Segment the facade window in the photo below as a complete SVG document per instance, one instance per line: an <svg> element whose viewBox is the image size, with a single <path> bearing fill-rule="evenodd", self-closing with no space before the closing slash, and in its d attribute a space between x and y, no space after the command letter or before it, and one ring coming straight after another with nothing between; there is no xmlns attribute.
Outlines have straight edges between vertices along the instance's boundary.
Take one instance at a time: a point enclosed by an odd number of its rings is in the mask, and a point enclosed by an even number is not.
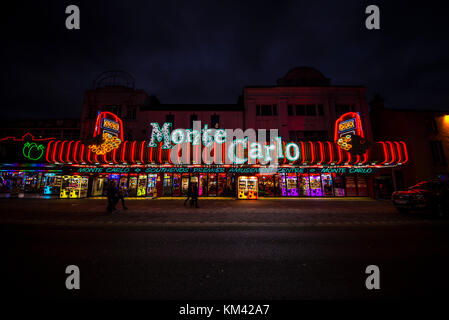
<svg viewBox="0 0 449 320"><path fill-rule="evenodd" d="M328 139L328 132L326 131L303 131L299 130L297 131L289 131L289 137L290 141L327 141Z"/></svg>
<svg viewBox="0 0 449 320"><path fill-rule="evenodd" d="M306 106L304 105L296 105L296 116L305 116L306 114Z"/></svg>
<svg viewBox="0 0 449 320"><path fill-rule="evenodd" d="M169 115L166 115L165 120L165 122L173 124L172 125L172 127L174 127L175 119L175 115L171 114L167 114Z"/></svg>
<svg viewBox="0 0 449 320"><path fill-rule="evenodd" d="M121 115L121 106L119 105L108 105L110 106L106 106L105 105L104 110L107 111L111 112L120 117Z"/></svg>
<svg viewBox="0 0 449 320"><path fill-rule="evenodd" d="M219 128L219 117L220 119L219 115L214 114L212 115L211 116L211 128Z"/></svg>
<svg viewBox="0 0 449 320"><path fill-rule="evenodd" d="M297 141L296 136L296 131L289 131L289 140L292 141Z"/></svg>
<svg viewBox="0 0 449 320"><path fill-rule="evenodd" d="M196 114L192 114L190 117L190 125L193 129L193 123L194 121L198 121L198 116Z"/></svg>
<svg viewBox="0 0 449 320"><path fill-rule="evenodd" d="M430 143L431 147L431 151L433 160L435 165L446 165L446 158L444 152L443 146L441 141L431 141Z"/></svg>
<svg viewBox="0 0 449 320"><path fill-rule="evenodd" d="M318 115L320 116L324 116L324 108L323 104L318 104L317 107Z"/></svg>
<svg viewBox="0 0 449 320"><path fill-rule="evenodd" d="M288 105L288 116L293 116L294 115L293 110L293 105Z"/></svg>
<svg viewBox="0 0 449 320"><path fill-rule="evenodd" d="M93 119L97 116L97 112L96 108L92 107L90 107L89 110L88 115L88 119Z"/></svg>
<svg viewBox="0 0 449 320"><path fill-rule="evenodd" d="M275 104L271 105L256 105L256 116L276 116L277 114L277 105Z"/></svg>
<svg viewBox="0 0 449 320"><path fill-rule="evenodd" d="M136 120L137 112L137 107L135 106L128 106L127 109L126 119L131 120Z"/></svg>
<svg viewBox="0 0 449 320"><path fill-rule="evenodd" d="M262 105L261 108L261 115L264 116L272 116L272 106L270 105Z"/></svg>
<svg viewBox="0 0 449 320"><path fill-rule="evenodd" d="M316 116L316 108L314 104L308 104L310 105L306 105L306 115L309 116Z"/></svg>
<svg viewBox="0 0 449 320"><path fill-rule="evenodd" d="M349 112L353 112L354 110L354 106L345 104L337 104L335 105L336 113L337 118L341 116L343 114Z"/></svg>
<svg viewBox="0 0 449 320"><path fill-rule="evenodd" d="M438 129L436 121L434 117L430 117L425 119L425 123L427 132L432 134L436 134L438 133Z"/></svg>

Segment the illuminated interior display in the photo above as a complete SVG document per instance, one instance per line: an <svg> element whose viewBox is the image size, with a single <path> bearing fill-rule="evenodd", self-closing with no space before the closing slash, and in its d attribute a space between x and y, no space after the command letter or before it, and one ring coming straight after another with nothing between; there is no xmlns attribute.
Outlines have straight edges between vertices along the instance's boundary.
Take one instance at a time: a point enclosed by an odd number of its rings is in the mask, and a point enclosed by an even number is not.
<svg viewBox="0 0 449 320"><path fill-rule="evenodd" d="M147 194L149 196L153 196L153 197L157 196L156 181L157 183L157 174L149 174L148 177Z"/></svg>
<svg viewBox="0 0 449 320"><path fill-rule="evenodd" d="M54 173L45 173L44 178L44 192L43 190L44 195L55 195L59 194L61 185L61 176Z"/></svg>
<svg viewBox="0 0 449 320"><path fill-rule="evenodd" d="M238 179L238 198L241 199L257 199L258 197L258 178L254 176L240 176Z"/></svg>
<svg viewBox="0 0 449 320"><path fill-rule="evenodd" d="M137 187L138 179L137 175L130 175L129 179L128 194L130 196L136 196L137 194Z"/></svg>
<svg viewBox="0 0 449 320"><path fill-rule="evenodd" d="M310 196L315 197L320 197L324 194L322 194L321 180L320 174L311 174L309 175L310 185Z"/></svg>
<svg viewBox="0 0 449 320"><path fill-rule="evenodd" d="M181 187L180 183L181 179L181 175L178 173L174 173L173 176L173 188L172 195L175 196L180 196L181 194Z"/></svg>
<svg viewBox="0 0 449 320"><path fill-rule="evenodd" d="M147 175L139 175L137 189L137 196L144 196L146 195L147 187Z"/></svg>
<svg viewBox="0 0 449 320"><path fill-rule="evenodd" d="M323 196L332 196L334 195L333 190L333 185L332 174L322 174L321 177L322 186L323 192Z"/></svg>
<svg viewBox="0 0 449 320"><path fill-rule="evenodd" d="M306 174L300 174L299 177L299 188L300 196L310 196L309 181L308 175Z"/></svg>
<svg viewBox="0 0 449 320"><path fill-rule="evenodd" d="M281 177L281 191L283 196L298 196L297 179L297 178L296 174L282 174Z"/></svg>
<svg viewBox="0 0 449 320"><path fill-rule="evenodd" d="M22 153L25 158L29 160L35 161L40 160L43 156L45 152L45 146L42 144L38 144L34 142L25 142L22 149Z"/></svg>
<svg viewBox="0 0 449 320"><path fill-rule="evenodd" d="M62 177L60 192L60 198L83 198L87 196L88 181L88 177L82 176L72 176L66 175Z"/></svg>

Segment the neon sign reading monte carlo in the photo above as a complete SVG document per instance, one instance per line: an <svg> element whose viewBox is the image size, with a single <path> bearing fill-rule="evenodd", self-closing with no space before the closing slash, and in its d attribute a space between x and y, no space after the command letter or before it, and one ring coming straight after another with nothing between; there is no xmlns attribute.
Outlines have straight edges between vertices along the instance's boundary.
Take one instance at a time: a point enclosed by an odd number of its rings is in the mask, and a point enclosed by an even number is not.
<svg viewBox="0 0 449 320"><path fill-rule="evenodd" d="M267 140L266 129L261 129L257 130L258 142L256 138L256 133L254 129L248 129L244 131L241 129L216 129L208 128L207 123L201 130L201 121L193 121L193 129L176 129L170 132L171 123L163 123L162 129L157 122L151 123L152 131L148 147L157 147L157 142L163 142L162 149L172 149L170 161L174 164L190 164L190 157L188 156L191 148L199 148L203 145L202 159L205 164L223 164L222 155L223 150L222 145L225 145L225 164L253 164L257 161L264 165L268 164L277 165L279 159L285 158L289 161L293 162L299 159L301 154L299 146L295 143L291 142L286 144L283 151L282 140L278 135L278 129L270 129L269 143L265 143ZM246 156L244 150L247 149Z"/></svg>

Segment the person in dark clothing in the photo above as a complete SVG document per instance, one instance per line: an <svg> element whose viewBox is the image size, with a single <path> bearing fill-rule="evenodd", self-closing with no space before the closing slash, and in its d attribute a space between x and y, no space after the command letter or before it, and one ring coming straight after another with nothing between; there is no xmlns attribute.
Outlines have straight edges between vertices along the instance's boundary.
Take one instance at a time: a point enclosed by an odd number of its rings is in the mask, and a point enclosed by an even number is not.
<svg viewBox="0 0 449 320"><path fill-rule="evenodd" d="M192 196L192 185L190 182L188 188L187 193L187 197L184 202L184 206L186 206L186 204Z"/></svg>
<svg viewBox="0 0 449 320"><path fill-rule="evenodd" d="M116 188L115 181L110 181L108 185L107 192L107 202L108 200L107 211L110 213L117 209L115 207L116 203L116 198L117 196L116 191L117 193Z"/></svg>
<svg viewBox="0 0 449 320"><path fill-rule="evenodd" d="M125 206L125 202L124 198L127 194L126 188L123 186L121 186L118 188L117 197L115 204L120 200L121 200L122 208L125 210L127 210L127 207Z"/></svg>
<svg viewBox="0 0 449 320"><path fill-rule="evenodd" d="M195 207L198 208L198 191L199 193L198 185L195 183L192 188L192 196L191 194L192 200L191 199L192 203L192 207L194 203L195 205Z"/></svg>

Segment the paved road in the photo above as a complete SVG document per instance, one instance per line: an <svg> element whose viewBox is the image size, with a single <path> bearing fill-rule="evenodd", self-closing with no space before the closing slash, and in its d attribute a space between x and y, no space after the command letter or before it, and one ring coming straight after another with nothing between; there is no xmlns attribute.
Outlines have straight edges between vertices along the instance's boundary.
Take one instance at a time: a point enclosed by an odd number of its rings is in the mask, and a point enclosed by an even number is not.
<svg viewBox="0 0 449 320"><path fill-rule="evenodd" d="M326 230L234 230L172 231L81 228L76 227L56 228L13 226L2 225L1 230L0 249L2 253L2 291L7 292L9 298L18 297L173 299L310 299L438 297L446 296L449 283L449 237L448 228L436 226L426 227L386 227ZM381 272L381 291L367 291L364 286L365 276L364 271L369 263L379 265ZM81 272L81 290L75 292L64 289L65 276L64 269L69 264L79 265Z"/></svg>
<svg viewBox="0 0 449 320"><path fill-rule="evenodd" d="M105 200L84 199L80 200L55 199L51 200L33 199L0 199L0 223L32 224L45 225L115 226L154 227L158 228L163 226L174 227L237 227L242 226L265 227L293 227L367 225L374 225L435 224L436 220L421 214L406 215L398 213L389 201L375 201L367 199L339 199L335 200L313 199L300 200L294 199L261 200L251 201L227 200L202 200L198 209L183 206L183 200L127 200L128 211L121 210L111 215L105 212ZM446 219L437 223L448 223Z"/></svg>

